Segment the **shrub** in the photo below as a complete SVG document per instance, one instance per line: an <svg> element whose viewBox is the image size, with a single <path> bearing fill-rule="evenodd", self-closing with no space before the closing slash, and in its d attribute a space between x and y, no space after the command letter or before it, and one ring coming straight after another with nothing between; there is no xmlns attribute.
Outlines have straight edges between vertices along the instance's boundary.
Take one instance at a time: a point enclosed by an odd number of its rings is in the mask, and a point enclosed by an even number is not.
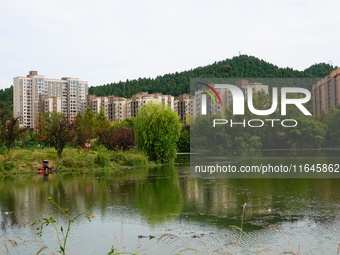
<svg viewBox="0 0 340 255"><path fill-rule="evenodd" d="M119 165L130 166L141 166L146 165L148 164L148 160L146 156L143 154L135 152L137 151L129 152L117 151L110 154L110 159L113 163L114 162Z"/></svg>
<svg viewBox="0 0 340 255"><path fill-rule="evenodd" d="M134 146L135 144L134 134L134 130L132 129L128 129L122 126L115 129L105 130L99 133L99 142L103 145L108 149L113 150L127 150Z"/></svg>
<svg viewBox="0 0 340 255"><path fill-rule="evenodd" d="M146 156L141 154L129 154L124 163L124 165L129 166L143 166L148 164L148 160Z"/></svg>
<svg viewBox="0 0 340 255"><path fill-rule="evenodd" d="M75 153L71 153L69 154L65 154L61 160L59 162L56 167L56 168L61 169L64 167L65 168L77 169L82 168L94 168L95 166L95 155L91 154L87 154L87 155Z"/></svg>
<svg viewBox="0 0 340 255"><path fill-rule="evenodd" d="M102 167L108 167L109 165L109 161L108 157L105 152L101 151L99 151L95 159L94 158L94 163Z"/></svg>

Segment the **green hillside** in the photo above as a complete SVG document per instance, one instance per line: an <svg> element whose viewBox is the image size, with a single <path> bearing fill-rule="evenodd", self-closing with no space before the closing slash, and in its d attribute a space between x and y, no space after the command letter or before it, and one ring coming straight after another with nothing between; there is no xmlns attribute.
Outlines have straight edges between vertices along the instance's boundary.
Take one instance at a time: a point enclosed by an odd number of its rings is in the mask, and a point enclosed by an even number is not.
<svg viewBox="0 0 340 255"><path fill-rule="evenodd" d="M213 64L185 71L179 73L167 74L159 76L154 79L146 78L140 78L136 80L114 83L89 88L89 94L93 94L97 96L106 96L111 95L120 96L128 98L133 94L143 91L147 91L151 93L159 92L165 94L170 94L176 96L185 93L189 93L190 78L323 78L336 68L333 66L325 63L315 64L303 71L298 71L291 68L281 68L265 61L252 56L243 55L213 63Z"/></svg>
<svg viewBox="0 0 340 255"><path fill-rule="evenodd" d="M278 78L321 78L326 76L337 67L325 63L315 64L303 71L298 71L291 68L282 68L252 56L241 55L236 57L213 63L213 64L202 67L199 67L186 71L158 76L154 79L148 78L140 78L137 80L129 80L122 82L113 83L89 88L89 94L93 94L97 96L107 96L112 95L130 98L132 94L144 91L151 93L157 92L177 96L184 93L189 93L190 78ZM12 113L13 101L13 87L11 87L0 91L0 110L4 111L8 114Z"/></svg>
<svg viewBox="0 0 340 255"><path fill-rule="evenodd" d="M13 86L9 87L11 88L1 89L0 92L0 111L4 111L5 112L5 116L9 116L13 111Z"/></svg>

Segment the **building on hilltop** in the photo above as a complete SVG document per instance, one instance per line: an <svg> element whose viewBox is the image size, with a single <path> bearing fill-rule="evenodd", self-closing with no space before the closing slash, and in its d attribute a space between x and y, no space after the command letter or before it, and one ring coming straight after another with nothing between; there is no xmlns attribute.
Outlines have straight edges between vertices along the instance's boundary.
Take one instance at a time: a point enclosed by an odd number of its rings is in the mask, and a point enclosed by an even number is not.
<svg viewBox="0 0 340 255"><path fill-rule="evenodd" d="M313 109L313 115L329 114L332 108L334 108L340 105L340 68L333 71L326 77L318 82L312 87Z"/></svg>
<svg viewBox="0 0 340 255"><path fill-rule="evenodd" d="M13 113L15 117L19 118L19 124L23 127L34 128L36 119L41 111L44 112L45 110L56 109L65 115L69 120L73 120L79 111L83 111L86 106L86 97L88 93L88 83L85 81L81 81L77 78L65 77L58 79L45 78L43 75L38 75L38 71L30 71L28 75L25 77L20 76L13 78ZM45 107L39 105L45 103ZM40 98L41 95L48 96Z"/></svg>

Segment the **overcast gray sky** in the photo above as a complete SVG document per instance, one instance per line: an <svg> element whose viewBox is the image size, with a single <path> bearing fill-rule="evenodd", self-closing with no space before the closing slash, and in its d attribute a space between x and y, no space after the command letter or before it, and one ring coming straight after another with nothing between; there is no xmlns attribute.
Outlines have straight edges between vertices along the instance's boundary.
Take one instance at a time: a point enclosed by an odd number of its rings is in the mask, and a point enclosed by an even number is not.
<svg viewBox="0 0 340 255"><path fill-rule="evenodd" d="M332 61L333 65L340 65L340 19L339 15L340 0L240 0L236 1L224 0L102 0L6 0L0 2L0 88L10 87L14 76L24 76L32 69L49 78L60 78L66 76L76 77L88 81L90 86L99 85L142 77L154 77L168 73L178 72L204 65L235 56L241 53L258 57L281 67L291 67L295 69L302 70L315 63Z"/></svg>

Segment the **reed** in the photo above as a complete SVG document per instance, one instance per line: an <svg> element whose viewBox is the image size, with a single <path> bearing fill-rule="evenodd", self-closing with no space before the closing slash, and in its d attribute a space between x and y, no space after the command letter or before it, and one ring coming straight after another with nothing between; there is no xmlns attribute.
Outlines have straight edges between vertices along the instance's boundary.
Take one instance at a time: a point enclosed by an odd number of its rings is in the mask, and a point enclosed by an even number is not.
<svg viewBox="0 0 340 255"><path fill-rule="evenodd" d="M53 215L49 217L44 217L41 219L35 222L31 223L31 225L38 225L36 234L41 237L43 235L43 231L44 227L51 226L52 226L56 234L56 235L60 250L58 252L62 254L62 255L66 255L67 239L68 241L69 234L71 230L71 226L76 220L82 216L86 217L90 222L92 218L95 218L95 215L93 215L87 212L80 213L78 214L74 214L67 209L63 209L59 204L54 201L52 197L48 197L47 199L61 212L61 214L66 221L66 226L60 225L59 226L57 220Z"/></svg>

